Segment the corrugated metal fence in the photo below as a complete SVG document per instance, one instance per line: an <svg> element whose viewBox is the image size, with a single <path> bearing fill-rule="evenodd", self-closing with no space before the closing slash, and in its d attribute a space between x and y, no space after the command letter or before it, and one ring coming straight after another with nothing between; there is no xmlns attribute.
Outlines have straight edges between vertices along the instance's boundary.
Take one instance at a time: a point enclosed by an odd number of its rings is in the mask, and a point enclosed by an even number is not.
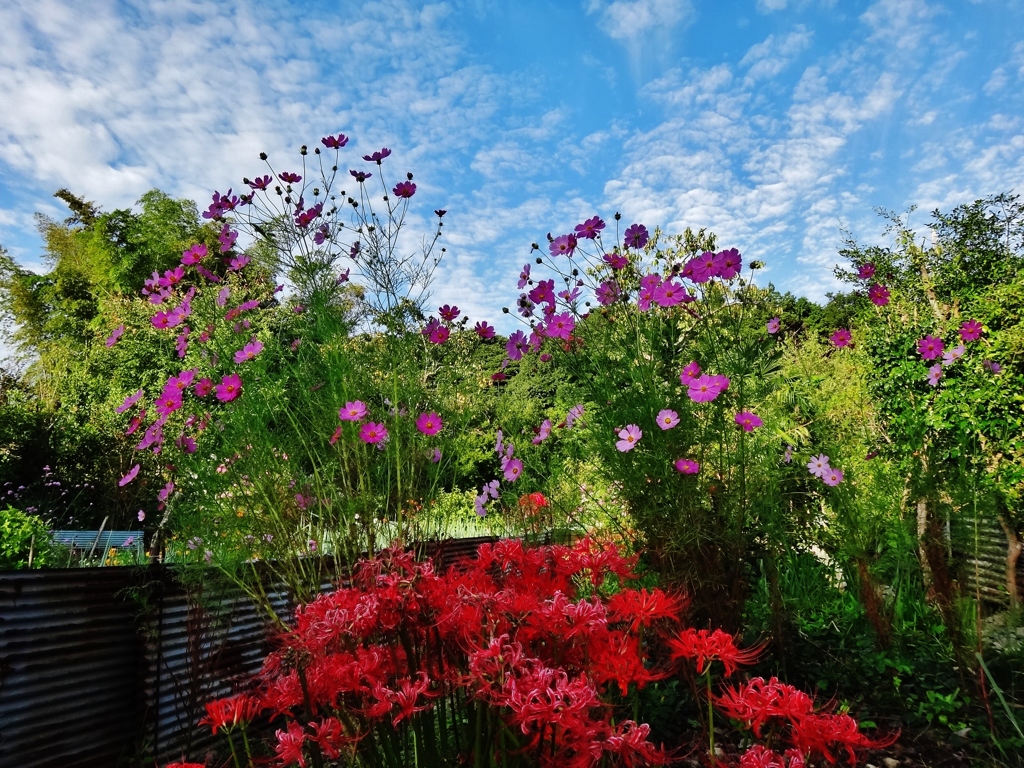
<svg viewBox="0 0 1024 768"><path fill-rule="evenodd" d="M238 591L209 582L192 590L182 587L171 568L149 567L0 572L0 768L82 768L123 765L150 766L184 758L201 761L216 741L207 728L196 726L207 700L232 693L259 669L267 648L267 622ZM439 568L472 554L487 537L423 545L420 551L433 555ZM285 590L268 585L268 595L279 613L287 611L290 602Z"/></svg>

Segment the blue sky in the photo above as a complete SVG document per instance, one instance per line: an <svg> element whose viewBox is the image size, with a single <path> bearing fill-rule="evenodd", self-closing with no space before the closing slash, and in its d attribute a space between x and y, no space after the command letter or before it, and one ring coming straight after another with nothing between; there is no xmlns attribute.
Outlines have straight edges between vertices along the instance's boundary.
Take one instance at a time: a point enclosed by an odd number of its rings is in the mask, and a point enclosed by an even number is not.
<svg viewBox="0 0 1024 768"><path fill-rule="evenodd" d="M819 300L836 285L831 275L845 227L861 242L881 242L883 225L872 209L922 209L911 219L924 229L928 211L1023 187L1024 171L1024 4L1018 0L718 0L453 0L431 4L391 0L377 2L6 0L0 6L0 242L23 264L39 270L41 245L32 221L34 212L65 217L52 193L62 185L108 209L130 205L151 187L201 202L261 170L260 150L286 168L299 145L339 131L353 137L346 156L359 168L359 156L386 145L393 150L391 173L416 173L415 225L428 226L433 208L446 207L447 264L433 291L438 303L455 302L473 317L495 319L516 298L515 279L532 243L597 214L679 233L685 226L712 228L721 244L768 263L762 280Z"/></svg>

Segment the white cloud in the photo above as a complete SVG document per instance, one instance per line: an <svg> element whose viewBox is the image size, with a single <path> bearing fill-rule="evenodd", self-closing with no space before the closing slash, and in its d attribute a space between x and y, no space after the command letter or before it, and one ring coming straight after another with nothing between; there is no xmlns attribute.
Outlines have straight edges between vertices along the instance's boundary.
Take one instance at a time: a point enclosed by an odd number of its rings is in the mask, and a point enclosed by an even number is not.
<svg viewBox="0 0 1024 768"><path fill-rule="evenodd" d="M784 70L791 61L810 46L813 35L804 25L799 25L783 39L770 34L766 40L751 47L739 62L739 67L748 67L747 77L755 80L774 77Z"/></svg>
<svg viewBox="0 0 1024 768"><path fill-rule="evenodd" d="M695 11L691 0L594 0L588 0L586 6L587 14L597 14L599 27L610 37L625 46L630 56L635 80L639 80L648 64L653 61L664 63L669 61L678 28L692 22L695 18Z"/></svg>

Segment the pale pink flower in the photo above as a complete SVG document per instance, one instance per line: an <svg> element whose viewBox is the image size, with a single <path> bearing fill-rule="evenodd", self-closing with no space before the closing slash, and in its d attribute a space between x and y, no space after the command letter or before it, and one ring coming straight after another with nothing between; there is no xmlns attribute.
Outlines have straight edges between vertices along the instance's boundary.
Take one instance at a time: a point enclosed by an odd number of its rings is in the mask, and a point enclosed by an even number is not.
<svg viewBox="0 0 1024 768"><path fill-rule="evenodd" d="M637 443L642 436L642 432L638 426L634 424L630 424L618 432L619 439L616 443L616 448L621 452L627 452L635 448Z"/></svg>
<svg viewBox="0 0 1024 768"><path fill-rule="evenodd" d="M680 422L677 412L669 409L664 409L659 412L657 416L657 422L659 427L663 430L667 430L672 428Z"/></svg>

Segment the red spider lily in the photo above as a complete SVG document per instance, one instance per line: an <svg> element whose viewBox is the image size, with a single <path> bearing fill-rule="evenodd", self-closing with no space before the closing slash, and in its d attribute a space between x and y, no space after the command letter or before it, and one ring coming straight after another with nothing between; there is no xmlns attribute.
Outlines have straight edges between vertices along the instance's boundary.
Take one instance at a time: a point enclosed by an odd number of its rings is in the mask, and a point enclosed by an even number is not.
<svg viewBox="0 0 1024 768"><path fill-rule="evenodd" d="M763 725L774 717L793 721L812 714L814 710L813 699L805 693L773 677L767 684L763 678L757 677L737 688L727 690L725 694L716 700L716 704L727 716L742 723L753 730L755 736L760 737Z"/></svg>
<svg viewBox="0 0 1024 768"><path fill-rule="evenodd" d="M704 630L686 629L676 637L668 640L672 660L684 658L697 660L697 674L702 674L707 664L716 659L723 662L727 676L732 675L739 665L750 665L760 653L761 648L740 649L735 645L733 636L720 629L711 632Z"/></svg>
<svg viewBox="0 0 1024 768"><path fill-rule="evenodd" d="M879 740L872 740L860 732L857 722L848 714L812 714L792 721L791 730L791 740L795 747L807 754L819 754L830 763L835 763L837 759L834 753L844 749L851 764L856 762L856 748L877 749L891 745L898 737L898 732Z"/></svg>
<svg viewBox="0 0 1024 768"><path fill-rule="evenodd" d="M571 546L529 547L518 541L502 541L480 547L477 557L440 574L407 551L389 550L354 567L350 584L296 609L293 628L278 638L279 647L266 658L252 705L239 696L210 704L208 722L223 731L260 713L286 720L272 747L281 763L306 765L317 751L331 760L350 759L380 762L371 754L383 744L374 734L388 733L389 744L408 744L412 734L436 733L443 740L438 758L470 763L502 752L514 764L590 768L600 763L632 766L664 764L669 758L650 739L649 727L624 720L623 696L670 672L652 662L647 651L664 643L656 632L643 641L645 627L677 621L685 599L659 591L623 588L612 599L595 592L581 599L581 580L599 586L613 573L621 584L635 578L635 559L588 539ZM757 652L738 650L727 633L689 630L666 642L673 658L695 658L701 672L716 658L724 663L729 674ZM755 693L765 694L762 688L728 692L719 703L747 726L762 725ZM443 716L461 735L450 739L433 730L431 710L442 701L468 711ZM834 751L835 745L807 724L799 738ZM771 712L786 711L785 689L774 685ZM487 736L480 742L472 728L486 722Z"/></svg>
<svg viewBox="0 0 1024 768"><path fill-rule="evenodd" d="M666 619L678 621L680 613L687 603L683 596L669 596L660 589L642 590L624 589L612 596L608 602L609 616L615 621L627 622L630 630L634 632L642 626L649 626L655 621Z"/></svg>
<svg viewBox="0 0 1024 768"><path fill-rule="evenodd" d="M200 720L200 724L207 724L211 726L213 735L222 729L229 731L240 723L246 724L256 718L260 713L262 706L259 700L244 694L231 697L213 701L206 704L207 716Z"/></svg>

